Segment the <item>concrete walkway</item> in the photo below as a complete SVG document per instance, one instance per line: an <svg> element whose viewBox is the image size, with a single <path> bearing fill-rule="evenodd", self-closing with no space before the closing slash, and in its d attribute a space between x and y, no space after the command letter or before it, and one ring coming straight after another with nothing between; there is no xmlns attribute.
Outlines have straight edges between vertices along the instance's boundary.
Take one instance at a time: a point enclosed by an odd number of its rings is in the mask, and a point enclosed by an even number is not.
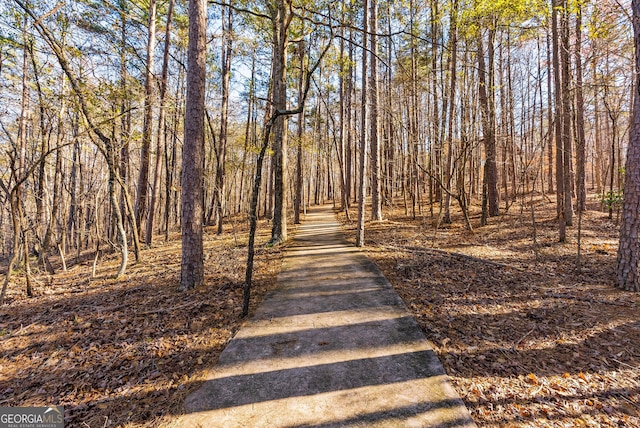
<svg viewBox="0 0 640 428"><path fill-rule="evenodd" d="M211 372L202 388L189 396L185 403L187 413L180 422L185 427L474 427L466 409L449 383L441 365L419 327L387 280L366 256L346 241L329 207L321 207L310 212L287 251L277 289L266 297L253 318L240 330L221 355L218 364Z"/></svg>

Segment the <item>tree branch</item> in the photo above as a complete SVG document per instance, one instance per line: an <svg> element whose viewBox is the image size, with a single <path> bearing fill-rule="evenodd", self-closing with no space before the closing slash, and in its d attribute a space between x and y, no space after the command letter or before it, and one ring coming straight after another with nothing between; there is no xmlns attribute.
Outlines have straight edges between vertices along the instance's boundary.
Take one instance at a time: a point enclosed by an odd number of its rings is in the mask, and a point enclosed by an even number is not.
<svg viewBox="0 0 640 428"><path fill-rule="evenodd" d="M89 126L92 130L99 138L103 144L110 145L111 141L93 122L85 99L80 87L80 84L71 71L70 66L62 49L49 30L43 25L30 8L21 0L14 0L14 2L28 14L34 21L34 26L50 47L57 58L60 65L70 82L74 92L78 98L80 103L81 109Z"/></svg>
<svg viewBox="0 0 640 428"><path fill-rule="evenodd" d="M246 13L255 17L265 19L272 20L272 17L266 14L258 12L248 9L236 6L229 3L215 0L209 0L208 3L220 6L229 7L237 12Z"/></svg>

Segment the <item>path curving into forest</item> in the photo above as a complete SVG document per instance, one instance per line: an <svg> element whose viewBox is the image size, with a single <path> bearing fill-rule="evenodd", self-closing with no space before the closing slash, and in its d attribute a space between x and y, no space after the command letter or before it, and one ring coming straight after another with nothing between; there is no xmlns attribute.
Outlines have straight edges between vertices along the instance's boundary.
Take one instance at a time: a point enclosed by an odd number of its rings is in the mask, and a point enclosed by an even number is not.
<svg viewBox="0 0 640 428"><path fill-rule="evenodd" d="M186 414L180 419L180 426L189 427L414 427L475 427L468 412L450 384L441 365L419 327L385 277L365 255L346 241L330 207L326 206L311 210L287 250L276 290L267 296L254 315L228 344L201 389L187 397L185 404Z"/></svg>

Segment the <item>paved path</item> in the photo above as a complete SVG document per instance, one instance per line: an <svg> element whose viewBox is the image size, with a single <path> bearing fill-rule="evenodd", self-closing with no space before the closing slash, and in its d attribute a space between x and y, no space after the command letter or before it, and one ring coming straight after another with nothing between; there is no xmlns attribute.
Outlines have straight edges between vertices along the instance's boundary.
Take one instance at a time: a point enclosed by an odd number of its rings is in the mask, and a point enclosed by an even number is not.
<svg viewBox="0 0 640 428"><path fill-rule="evenodd" d="M419 327L387 280L366 256L346 241L329 207L322 207L311 211L287 250L277 289L266 297L254 316L237 334L223 352L202 388L189 396L185 403L187 413L181 421L184 427L411 427L474 427L469 414L449 383L441 365Z"/></svg>

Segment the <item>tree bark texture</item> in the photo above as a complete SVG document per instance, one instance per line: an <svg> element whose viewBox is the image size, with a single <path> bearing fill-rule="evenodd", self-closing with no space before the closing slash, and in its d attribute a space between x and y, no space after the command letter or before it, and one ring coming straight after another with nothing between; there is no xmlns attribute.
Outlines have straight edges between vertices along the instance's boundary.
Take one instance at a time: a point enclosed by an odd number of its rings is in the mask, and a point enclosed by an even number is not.
<svg viewBox="0 0 640 428"><path fill-rule="evenodd" d="M632 122L626 164L626 177L624 191L624 197L620 235L620 242L617 259L617 265L616 286L622 289L630 291L640 291L640 150L640 0L632 0L635 53L635 74L633 92Z"/></svg>
<svg viewBox="0 0 640 428"><path fill-rule="evenodd" d="M584 113L583 80L582 45L582 9L579 1L577 4L576 17L575 59L576 109L575 107L576 123L576 177L577 209L580 213L585 210L586 198L586 190L585 186L586 176L585 172L586 154L586 143Z"/></svg>
<svg viewBox="0 0 640 428"><path fill-rule="evenodd" d="M367 34L368 30L367 13L367 0L363 0L362 62L361 65L362 68L361 109L360 113L361 117L361 125L360 144L358 172L358 214L356 234L356 246L361 247L365 246L365 236L364 229L365 223L366 189L365 182L366 160L367 134L367 79L363 76L367 76Z"/></svg>
<svg viewBox="0 0 640 428"><path fill-rule="evenodd" d="M135 217L137 229L140 230L146 214L149 182L149 170L151 146L153 111L152 96L154 75L153 77L156 24L156 0L150 0L149 7L148 41L146 55L145 92L143 129L140 164L136 204L136 210ZM137 235L134 239L140 239Z"/></svg>
<svg viewBox="0 0 640 428"><path fill-rule="evenodd" d="M479 32L477 40L478 44L478 64L479 86L479 101L481 106L483 135L485 154L485 170L484 177L486 188L486 194L488 209L488 216L495 216L499 215L498 189L498 176L496 160L495 119L489 92L487 88L492 85L491 73L487 73L487 69L484 56L483 42L481 32ZM489 37L489 43L493 44L492 37Z"/></svg>
<svg viewBox="0 0 640 428"><path fill-rule="evenodd" d="M371 189L372 194L371 201L372 207L371 218L378 221L382 221L381 179L380 129L378 107L379 90L378 67L378 60L377 17L377 0L369 0L370 40L370 85L369 89L370 97L370 121L369 125L370 129L371 171L372 176Z"/></svg>
<svg viewBox="0 0 640 428"><path fill-rule="evenodd" d="M287 238L287 188L288 183L287 164L287 121L285 115L277 115L273 128L274 168L274 207L271 244L283 243ZM273 105L276 111L285 111L287 106L286 67L287 60L286 53L288 28L292 17L288 12L289 0L275 0L276 6L273 12L272 22L273 26L273 85Z"/></svg>
<svg viewBox="0 0 640 428"><path fill-rule="evenodd" d="M206 0L189 0L189 34L187 80L187 94L185 114L182 179L182 203L181 208L182 230L182 254L180 287L184 290L193 288L202 284L204 280L203 247L203 166L204 144L204 113L206 66Z"/></svg>

